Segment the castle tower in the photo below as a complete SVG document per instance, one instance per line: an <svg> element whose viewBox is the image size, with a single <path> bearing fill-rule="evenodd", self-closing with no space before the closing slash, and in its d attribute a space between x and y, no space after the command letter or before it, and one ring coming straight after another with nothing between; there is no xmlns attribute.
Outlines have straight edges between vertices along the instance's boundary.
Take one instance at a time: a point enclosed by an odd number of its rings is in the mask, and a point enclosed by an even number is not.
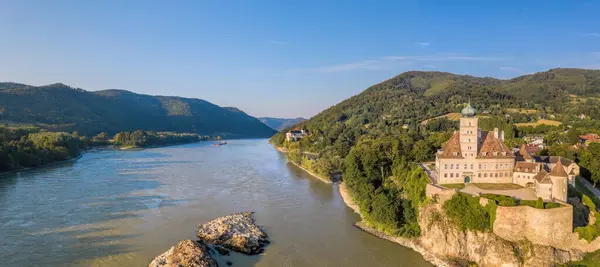
<svg viewBox="0 0 600 267"><path fill-rule="evenodd" d="M562 158L559 158L557 162L550 172L549 176L552 182L552 197L557 200L565 202L567 201L567 184L568 176L566 172L562 163Z"/></svg>
<svg viewBox="0 0 600 267"><path fill-rule="evenodd" d="M479 140L478 123L478 119L476 116L476 110L469 104L461 111L460 126L460 145L463 157L467 159L474 159L477 155L478 146Z"/></svg>

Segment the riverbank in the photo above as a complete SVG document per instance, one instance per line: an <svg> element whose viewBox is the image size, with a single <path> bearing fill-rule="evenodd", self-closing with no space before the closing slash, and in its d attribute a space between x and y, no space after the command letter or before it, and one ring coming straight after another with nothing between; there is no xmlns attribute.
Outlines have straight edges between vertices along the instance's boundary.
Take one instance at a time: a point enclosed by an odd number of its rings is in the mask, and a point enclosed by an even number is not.
<svg viewBox="0 0 600 267"><path fill-rule="evenodd" d="M41 166L31 167L18 169L4 172L0 172L0 175L4 175L13 173L17 173L31 170L43 168L56 165L70 162L75 161L83 157L83 153L79 153L81 154L77 156L69 159L51 162L51 163L40 165Z"/></svg>
<svg viewBox="0 0 600 267"><path fill-rule="evenodd" d="M288 160L288 162L292 164L301 169L312 176L313 176L318 179L326 183L330 184L334 183L331 180L324 177L322 177L301 166L300 165Z"/></svg>
<svg viewBox="0 0 600 267"><path fill-rule="evenodd" d="M324 177L322 177L307 169L298 164L295 163L289 160L287 161L292 164L306 172L312 176L313 176L326 183L331 184L333 183L332 180ZM284 153L288 153L288 152L285 148L281 148L274 145L272 146L278 151Z"/></svg>
<svg viewBox="0 0 600 267"><path fill-rule="evenodd" d="M360 229L379 238L387 240L412 249L413 250L422 255L425 260L436 266L441 266L445 267L450 265L449 263L437 257L418 244L416 240L395 236L390 235L373 228L368 225L364 220L359 207L357 203L355 203L346 186L344 183L338 183L338 190L341 197L346 206L350 208L361 217L361 221L355 223L355 226Z"/></svg>

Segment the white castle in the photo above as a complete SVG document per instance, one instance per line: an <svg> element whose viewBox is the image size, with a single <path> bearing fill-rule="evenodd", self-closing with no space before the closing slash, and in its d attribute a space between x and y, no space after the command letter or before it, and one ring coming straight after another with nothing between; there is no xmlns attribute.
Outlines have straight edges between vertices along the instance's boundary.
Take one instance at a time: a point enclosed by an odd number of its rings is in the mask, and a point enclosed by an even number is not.
<svg viewBox="0 0 600 267"><path fill-rule="evenodd" d="M526 150L523 145L518 152L514 153L504 144L504 133L495 128L493 132L485 132L478 128L478 120L475 109L469 104L461 111L460 128L436 154L435 167L436 178L438 184L468 183L511 183L533 188L536 195L546 200L556 200L566 202L568 184L575 184L575 176L579 176L579 166L570 160L560 157L533 157Z"/></svg>

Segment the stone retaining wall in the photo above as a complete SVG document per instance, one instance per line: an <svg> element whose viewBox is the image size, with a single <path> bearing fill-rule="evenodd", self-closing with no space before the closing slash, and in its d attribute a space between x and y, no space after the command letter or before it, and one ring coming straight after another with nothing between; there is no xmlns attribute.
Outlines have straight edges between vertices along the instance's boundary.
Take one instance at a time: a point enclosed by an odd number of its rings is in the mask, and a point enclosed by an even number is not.
<svg viewBox="0 0 600 267"><path fill-rule="evenodd" d="M575 249L586 252L591 252L600 249L600 239L597 239L590 243L580 238L578 234L572 231L573 215L573 207L570 205L563 205L562 207L550 209L538 209L527 206L505 207L498 206L496 213L496 217L493 228L493 232L497 235L509 241L518 241L526 239L535 244L544 245L566 250Z"/></svg>

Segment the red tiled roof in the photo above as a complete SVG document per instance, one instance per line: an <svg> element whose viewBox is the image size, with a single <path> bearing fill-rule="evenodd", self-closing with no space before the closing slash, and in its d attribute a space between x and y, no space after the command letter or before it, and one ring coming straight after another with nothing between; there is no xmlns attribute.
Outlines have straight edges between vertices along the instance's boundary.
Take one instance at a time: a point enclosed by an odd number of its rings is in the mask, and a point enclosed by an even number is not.
<svg viewBox="0 0 600 267"><path fill-rule="evenodd" d="M580 139L585 140L593 140L598 139L600 138L597 134L593 134L587 133L589 134L579 136Z"/></svg>
<svg viewBox="0 0 600 267"><path fill-rule="evenodd" d="M523 144L520 149L519 152L521 156L525 160L531 160L533 159L527 150L527 146L524 144Z"/></svg>
<svg viewBox="0 0 600 267"><path fill-rule="evenodd" d="M442 149L442 153L439 158L463 158L462 155L460 145L460 136L459 132L456 132L446 143L443 147Z"/></svg>
<svg viewBox="0 0 600 267"><path fill-rule="evenodd" d="M538 165L538 163L530 162L524 162L520 161L516 163L514 171L517 172L519 172L536 173Z"/></svg>
<svg viewBox="0 0 600 267"><path fill-rule="evenodd" d="M510 150L504 143L503 141L495 137L493 133L487 132L482 138L484 140L480 148L478 153L477 158L515 158L514 154Z"/></svg>

